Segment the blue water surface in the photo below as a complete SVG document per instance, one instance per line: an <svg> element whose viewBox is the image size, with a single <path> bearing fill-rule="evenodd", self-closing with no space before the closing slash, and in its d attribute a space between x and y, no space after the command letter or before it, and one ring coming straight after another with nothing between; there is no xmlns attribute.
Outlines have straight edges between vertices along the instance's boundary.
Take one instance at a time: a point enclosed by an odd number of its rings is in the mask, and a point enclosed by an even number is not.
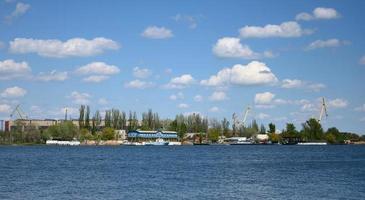
<svg viewBox="0 0 365 200"><path fill-rule="evenodd" d="M101 146L87 147L83 146L75 147L43 146L0 146L0 199L365 199L365 146L346 145L312 146L249 145L245 146L123 146L111 147Z"/></svg>

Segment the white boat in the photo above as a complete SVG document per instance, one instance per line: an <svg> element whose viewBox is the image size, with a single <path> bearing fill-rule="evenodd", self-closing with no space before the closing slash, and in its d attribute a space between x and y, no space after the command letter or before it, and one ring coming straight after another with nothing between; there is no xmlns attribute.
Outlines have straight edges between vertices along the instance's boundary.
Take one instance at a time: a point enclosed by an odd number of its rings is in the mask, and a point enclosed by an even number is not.
<svg viewBox="0 0 365 200"><path fill-rule="evenodd" d="M144 145L149 146L162 146L170 144L168 143L170 142L166 142L161 138L157 138L155 142L145 142Z"/></svg>
<svg viewBox="0 0 365 200"><path fill-rule="evenodd" d="M252 140L247 138L248 137L230 137L232 138L227 138L223 141L229 144L230 145L248 145L253 144Z"/></svg>
<svg viewBox="0 0 365 200"><path fill-rule="evenodd" d="M327 145L327 143L325 142L300 142L296 145Z"/></svg>
<svg viewBox="0 0 365 200"><path fill-rule="evenodd" d="M181 145L181 142L168 142L169 147L170 146L174 146L179 145L177 146Z"/></svg>
<svg viewBox="0 0 365 200"><path fill-rule="evenodd" d="M76 146L80 145L80 142L76 140L72 141L67 141L51 140L47 140L46 143L46 145L55 145L70 146Z"/></svg>
<svg viewBox="0 0 365 200"><path fill-rule="evenodd" d="M132 146L139 146L144 145L142 143L138 142L125 142L121 145Z"/></svg>

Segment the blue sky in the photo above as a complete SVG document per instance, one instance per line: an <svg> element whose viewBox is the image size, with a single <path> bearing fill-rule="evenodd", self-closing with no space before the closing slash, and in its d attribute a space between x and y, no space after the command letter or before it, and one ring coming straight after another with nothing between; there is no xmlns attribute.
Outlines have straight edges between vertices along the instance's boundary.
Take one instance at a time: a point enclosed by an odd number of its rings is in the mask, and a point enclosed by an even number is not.
<svg viewBox="0 0 365 200"><path fill-rule="evenodd" d="M150 108L165 118L172 118L179 113L198 112L206 116L218 118L230 118L235 111L240 117L247 106L252 108L249 118L265 124L273 121L280 130L290 121L298 126L310 117L318 117L320 108L320 98L325 96L329 116L322 121L325 128L335 126L344 131L351 131L363 134L365 130L365 97L363 80L365 73L365 30L364 15L365 2L358 1L197 1L27 1L5 0L0 3L0 118L7 119L13 108L19 103L28 116L34 118L62 118L64 108L68 108L73 118L78 118L77 110L80 104L89 104L93 111L117 108L127 111L134 110L140 113Z"/></svg>

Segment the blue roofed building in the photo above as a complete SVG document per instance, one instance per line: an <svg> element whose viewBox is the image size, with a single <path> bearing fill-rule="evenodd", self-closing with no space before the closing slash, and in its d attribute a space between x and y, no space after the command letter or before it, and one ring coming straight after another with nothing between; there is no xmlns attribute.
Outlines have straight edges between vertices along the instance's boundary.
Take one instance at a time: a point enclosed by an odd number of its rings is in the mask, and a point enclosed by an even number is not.
<svg viewBox="0 0 365 200"><path fill-rule="evenodd" d="M136 130L134 131L129 131L128 134L128 140L131 141L136 141L140 142L147 141L154 141L158 138L162 138L166 141L174 142L172 141L178 141L179 139L177 132L173 131L148 131Z"/></svg>

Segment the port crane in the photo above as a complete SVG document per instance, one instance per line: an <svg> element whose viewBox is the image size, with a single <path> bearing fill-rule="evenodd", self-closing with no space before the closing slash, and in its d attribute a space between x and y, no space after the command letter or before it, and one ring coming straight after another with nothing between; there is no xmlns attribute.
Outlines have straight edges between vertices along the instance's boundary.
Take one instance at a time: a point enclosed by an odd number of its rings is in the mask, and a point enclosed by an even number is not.
<svg viewBox="0 0 365 200"><path fill-rule="evenodd" d="M318 120L318 121L320 124L324 115L326 116L324 117L328 117L327 109L327 105L325 101L325 99L326 98L322 97L321 108L320 114Z"/></svg>
<svg viewBox="0 0 365 200"><path fill-rule="evenodd" d="M248 106L245 111L243 117L243 119L241 123L237 120L237 116L236 113L233 113L232 117L233 121L233 124L237 126L241 126L240 125L244 126L247 119L247 117L251 108Z"/></svg>
<svg viewBox="0 0 365 200"><path fill-rule="evenodd" d="M19 119L23 120L28 118L25 113L24 113L20 107L20 104L18 104L15 108L10 115L10 119L11 118L16 114L17 114L18 118Z"/></svg>

